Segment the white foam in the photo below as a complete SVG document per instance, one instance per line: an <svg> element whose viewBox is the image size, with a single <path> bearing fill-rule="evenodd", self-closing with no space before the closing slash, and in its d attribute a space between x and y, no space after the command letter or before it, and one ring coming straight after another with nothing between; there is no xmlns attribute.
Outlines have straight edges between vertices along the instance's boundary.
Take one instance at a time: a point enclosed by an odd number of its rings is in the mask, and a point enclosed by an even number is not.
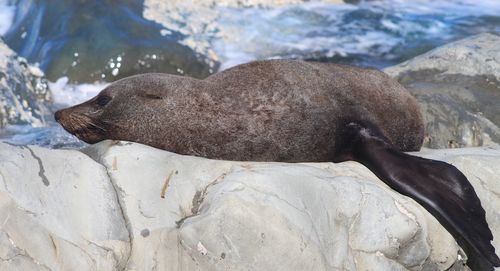
<svg viewBox="0 0 500 271"><path fill-rule="evenodd" d="M314 3L270 9L263 9L257 8L243 9L225 8L219 21L220 31L220 39L213 41L214 48L222 60L221 70L235 65L257 59L263 59L280 57L303 56L318 54L329 57L337 55L344 56L353 53L363 53L371 50L374 45L383 44L376 50L384 52L388 51L400 40L382 32L373 33L371 29L361 34L348 33L357 26L350 26L347 32L342 28L346 26L340 18L346 13L358 9L356 6L321 3Z"/></svg>
<svg viewBox="0 0 500 271"><path fill-rule="evenodd" d="M85 101L90 99L98 94L101 90L105 88L109 83L80 84L77 85L73 84L68 84L69 80L67 77L63 77L54 82L49 82L49 86L53 95L54 101L57 104L63 106L69 106L81 103Z"/></svg>
<svg viewBox="0 0 500 271"><path fill-rule="evenodd" d="M220 70L242 63L258 59L300 56L298 57L321 56L332 57L336 55L362 54L377 57L388 57L396 46L403 44L410 38L416 40L420 37L431 40L435 37L442 40L452 37L453 31L448 24L449 20L452 25L455 18L475 17L485 15L500 16L500 1L496 0L477 1L473 0L455 0L445 1L423 0L408 1L404 0L393 0L377 1L363 1L358 5L336 4L315 2L269 9L261 8L220 8L220 16L217 23L219 30L217 37L211 40L213 46L222 63ZM349 21L349 13L357 10L370 11L382 17L379 23L368 23L359 17Z"/></svg>
<svg viewBox="0 0 500 271"><path fill-rule="evenodd" d="M5 34L7 32L11 25L13 21L15 13L15 6L9 3L12 1L4 0L0 0L0 36Z"/></svg>
<svg viewBox="0 0 500 271"><path fill-rule="evenodd" d="M376 1L370 2L370 5L381 7L384 6L389 6L394 10L400 12L409 13L417 15L443 14L449 16L458 16L471 15L475 16L484 15L490 15L497 16L500 12L500 1L496 0L450 0L446 1L424 0L415 0L411 1L403 0L388 0L384 1Z"/></svg>

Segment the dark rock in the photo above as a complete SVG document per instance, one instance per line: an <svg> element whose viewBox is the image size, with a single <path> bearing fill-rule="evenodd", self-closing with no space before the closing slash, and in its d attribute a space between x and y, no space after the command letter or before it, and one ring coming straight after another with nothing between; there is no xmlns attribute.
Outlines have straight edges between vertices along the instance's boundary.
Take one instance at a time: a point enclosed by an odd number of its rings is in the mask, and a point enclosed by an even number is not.
<svg viewBox="0 0 500 271"><path fill-rule="evenodd" d="M434 148L441 148L475 146L480 146L493 142L500 143L500 46L500 37L492 34L482 34L442 46L427 53L395 66L385 69L385 72L392 76L410 90L420 103L426 124L426 138L423 146Z"/></svg>

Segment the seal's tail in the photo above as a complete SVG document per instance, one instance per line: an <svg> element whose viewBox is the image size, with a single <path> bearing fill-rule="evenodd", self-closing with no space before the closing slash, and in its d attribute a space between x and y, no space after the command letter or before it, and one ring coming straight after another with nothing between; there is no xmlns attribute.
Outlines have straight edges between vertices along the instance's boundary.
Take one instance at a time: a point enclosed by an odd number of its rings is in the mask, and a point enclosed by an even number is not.
<svg viewBox="0 0 500 271"><path fill-rule="evenodd" d="M384 182L393 189L404 195L411 197L437 218L440 223L453 235L457 242L464 250L469 258L468 266L474 271L494 270L495 266L500 266L500 260L491 244L493 237L486 220L484 210L472 186L465 176L455 167L445 162L421 158L404 153L395 148L385 136L375 126L356 123L348 123L343 130L344 137L350 139L343 143L341 154L342 159L354 160L363 164L368 168ZM338 157L334 160L339 161Z"/></svg>

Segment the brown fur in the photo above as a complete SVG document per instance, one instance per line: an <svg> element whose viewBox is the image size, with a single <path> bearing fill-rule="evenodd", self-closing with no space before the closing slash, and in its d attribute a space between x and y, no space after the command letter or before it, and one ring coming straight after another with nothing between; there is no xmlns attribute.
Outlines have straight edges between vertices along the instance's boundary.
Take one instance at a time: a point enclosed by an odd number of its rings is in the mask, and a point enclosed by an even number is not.
<svg viewBox="0 0 500 271"><path fill-rule="evenodd" d="M57 112L56 117L69 132L90 143L106 139L124 140L137 142L179 153L219 159L267 161L332 161L339 152L339 133L342 138L342 127L351 121L368 122L379 128L392 144L404 151L414 151L420 148L423 138L423 121L416 101L401 85L380 71L340 65L289 60L269 60L247 63L213 75L203 80L164 74L145 74L129 77L115 82L105 89L95 98L80 105ZM96 104L98 97L103 95L111 97L110 103L102 107ZM82 125L81 119L89 119L86 125Z"/></svg>

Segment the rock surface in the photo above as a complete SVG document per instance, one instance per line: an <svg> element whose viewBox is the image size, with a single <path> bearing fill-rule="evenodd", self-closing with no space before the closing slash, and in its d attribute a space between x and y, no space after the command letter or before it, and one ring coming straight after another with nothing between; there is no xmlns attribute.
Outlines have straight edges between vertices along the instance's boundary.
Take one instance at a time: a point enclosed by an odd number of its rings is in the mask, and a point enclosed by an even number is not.
<svg viewBox="0 0 500 271"><path fill-rule="evenodd" d="M85 149L83 153L71 150L52 150L28 146L14 146L0 143L0 270L9 270L13 267L29 270L182 270L445 270L455 264L454 270L465 270L457 259L458 247L453 239L436 220L414 201L389 189L364 167L355 162L292 164L219 161L179 155L134 143L105 141ZM484 148L449 150L426 150L417 154L453 163L467 175L481 198L495 239L493 245L500 248L500 185L495 181L500 172L500 148Z"/></svg>
<svg viewBox="0 0 500 271"><path fill-rule="evenodd" d="M0 148L0 203L0 219L2 223L0 229L0 270L114 270L124 265L130 250L129 237L122 214L116 199L117 195L112 184L109 180L106 169L78 151L52 150L35 147L18 147L2 144Z"/></svg>
<svg viewBox="0 0 500 271"><path fill-rule="evenodd" d="M51 97L47 82L41 70L27 63L25 59L16 55L0 38L0 129L8 124L30 124L37 127L45 124L47 115L49 111L47 107L51 100Z"/></svg>
<svg viewBox="0 0 500 271"><path fill-rule="evenodd" d="M419 56L392 67L385 69L385 72L396 78L400 78L410 71L435 70L435 73L450 75L457 74L468 76L492 75L496 80L500 81L500 36L494 34L484 33L444 45Z"/></svg>
<svg viewBox="0 0 500 271"><path fill-rule="evenodd" d="M423 146L437 148L479 146L493 142L500 143L500 36L493 34L485 33L454 42L435 49L429 52L400 64L383 70L396 79L410 90L420 103L426 124L427 136Z"/></svg>

